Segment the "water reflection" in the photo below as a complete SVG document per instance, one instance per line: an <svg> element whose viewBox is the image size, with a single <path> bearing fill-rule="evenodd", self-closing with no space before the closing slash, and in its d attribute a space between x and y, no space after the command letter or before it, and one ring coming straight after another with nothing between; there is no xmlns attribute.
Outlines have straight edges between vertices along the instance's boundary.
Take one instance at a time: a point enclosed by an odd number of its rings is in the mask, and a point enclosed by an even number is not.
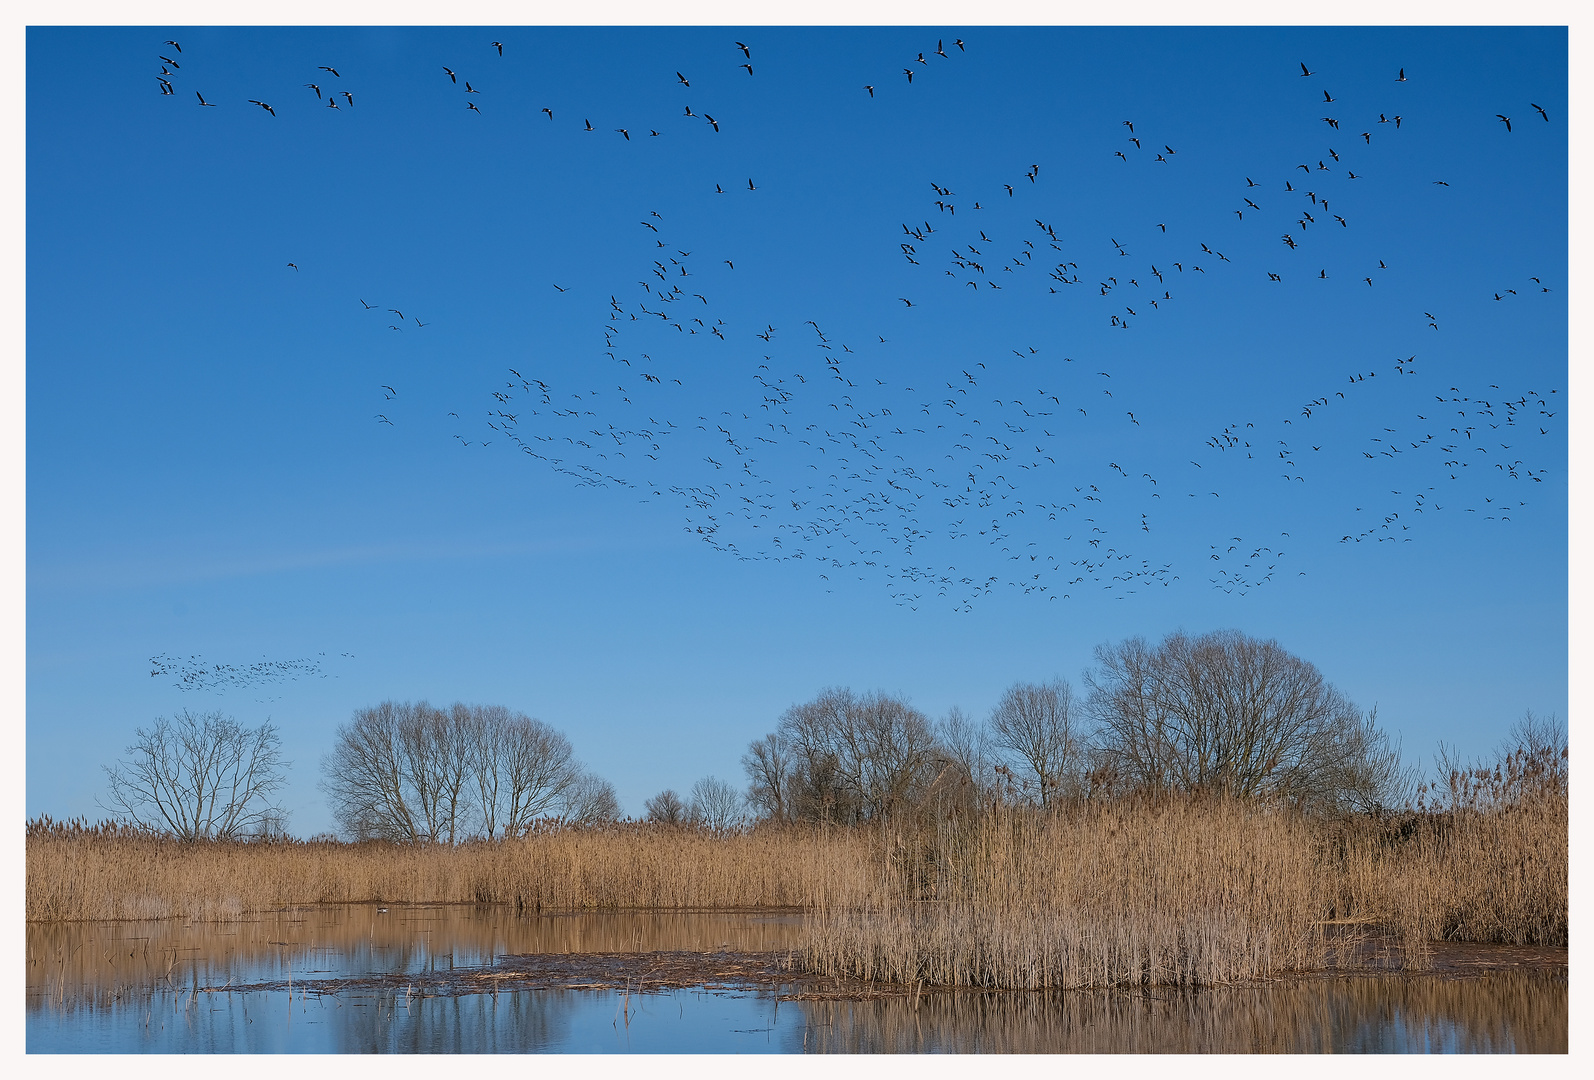
<svg viewBox="0 0 1594 1080"><path fill-rule="evenodd" d="M1227 988L1191 993L944 994L923 996L916 1009L911 999L803 1003L810 1022L802 1044L789 1043L788 1050L827 1053L904 1052L993 1053L1566 1053L1568 1037L1568 986L1565 974L1503 972L1477 978L1367 977L1292 979L1257 988Z"/></svg>
<svg viewBox="0 0 1594 1080"><path fill-rule="evenodd" d="M238 924L30 924L27 928L27 1045L29 1052L458 1053L539 1052L632 1053L918 1053L1567 1052L1569 1020L1567 972L1507 970L1472 978L1402 977L1309 978L1198 993L937 993L863 1001L780 1000L766 992L680 991L627 997L604 990L539 990L424 997L415 990L421 972L490 965L496 957L515 954L697 950L784 951L798 946L799 917L750 914L617 914L522 918L491 908L350 906L278 912ZM384 974L379 986L349 987L336 979ZM295 988L241 991L236 987L289 980Z"/></svg>
<svg viewBox="0 0 1594 1080"><path fill-rule="evenodd" d="M498 907L458 905L338 905L263 913L235 923L189 923L182 921L26 924L27 1005L113 1004L158 987L186 990L288 980L318 981L336 977L387 973L402 985L405 974L490 965L496 956L545 953L707 951L725 948L746 952L782 951L799 946L800 916L757 913L617 913L520 917Z"/></svg>

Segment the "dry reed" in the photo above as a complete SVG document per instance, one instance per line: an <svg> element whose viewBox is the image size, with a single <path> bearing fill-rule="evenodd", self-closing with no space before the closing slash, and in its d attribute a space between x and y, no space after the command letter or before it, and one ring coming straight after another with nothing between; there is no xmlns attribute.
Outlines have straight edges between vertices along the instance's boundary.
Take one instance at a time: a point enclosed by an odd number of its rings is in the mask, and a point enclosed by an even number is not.
<svg viewBox="0 0 1594 1080"><path fill-rule="evenodd" d="M967 825L945 824L929 836L887 836L876 860L897 868L897 901L872 910L832 909L820 911L808 957L810 966L827 974L1003 989L1071 988L1131 984L1207 984L1324 965L1330 948L1321 924L1327 877L1308 818L1233 802L1170 800L1080 806L1058 814L998 810Z"/></svg>
<svg viewBox="0 0 1594 1080"><path fill-rule="evenodd" d="M505 904L520 912L637 909L813 908L873 893L864 836L847 831L790 829L715 835L706 831L635 824L548 830L517 839L450 846L320 842L188 843L125 829L53 825L30 827L27 843L26 913L29 920L160 919L223 920L293 904L366 902Z"/></svg>
<svg viewBox="0 0 1594 1080"><path fill-rule="evenodd" d="M302 842L186 843L127 830L33 823L27 837L26 913L29 921L169 918L221 920L288 905L363 902L502 904L517 912L798 908L810 913L805 964L815 973L935 985L1024 988L1223 983L1280 972L1357 966L1356 934L1392 933L1408 964L1420 965L1428 939L1564 946L1568 932L1567 799L1562 793L1501 806L1332 819L1221 799L1124 800L1066 807L1055 813L1000 807L980 814L844 829L763 827L731 834L629 823L590 829L550 829L519 839L454 846Z"/></svg>
<svg viewBox="0 0 1594 1080"><path fill-rule="evenodd" d="M1133 985L1210 985L1292 971L1388 964L1390 958L1362 948L1376 934L1406 967L1422 968L1432 939L1560 946L1568 941L1568 806L1564 793L1483 809L1332 819L1221 799L1126 800L1075 806L1053 814L1004 809L930 830L878 832L872 860L884 869L884 896L871 905L841 904L817 910L806 960L812 969L839 976L1002 989L1068 988Z"/></svg>

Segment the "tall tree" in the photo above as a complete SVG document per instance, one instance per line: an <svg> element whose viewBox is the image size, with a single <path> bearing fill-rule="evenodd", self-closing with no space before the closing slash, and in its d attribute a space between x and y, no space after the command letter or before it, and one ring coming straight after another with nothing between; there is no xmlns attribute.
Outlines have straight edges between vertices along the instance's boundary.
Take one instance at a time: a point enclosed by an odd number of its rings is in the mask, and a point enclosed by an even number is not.
<svg viewBox="0 0 1594 1080"><path fill-rule="evenodd" d="M927 717L900 698L877 691L859 695L846 688L826 688L811 702L792 706L782 716L776 733L791 757L785 796L789 814L798 818L846 823L875 819L894 810L912 806L939 772L941 755Z"/></svg>
<svg viewBox="0 0 1594 1080"><path fill-rule="evenodd" d="M457 704L444 711L424 703L386 703L356 711L350 722L338 728L334 748L323 761L323 785L341 827L352 837L453 843L471 836L514 836L526 831L538 817L555 816L570 820L597 820L618 815L612 787L585 772L564 735L540 721L502 706Z"/></svg>
<svg viewBox="0 0 1594 1080"><path fill-rule="evenodd" d="M290 766L280 756L280 740L275 727L268 722L252 729L218 712L195 714L185 710L171 718L158 718L150 728L136 728L134 742L126 748L127 759L106 767L109 799L100 805L127 822L168 831L182 839L235 839L252 832L264 834L280 828L284 813L270 798L286 781L284 770Z"/></svg>
<svg viewBox="0 0 1594 1080"><path fill-rule="evenodd" d="M1076 785L1083 753L1072 718L1073 691L1065 680L1056 680L1046 683L1017 683L1008 689L993 710L989 721L993 744L1017 758L1023 770L1021 788L1043 807L1049 807Z"/></svg>
<svg viewBox="0 0 1594 1080"><path fill-rule="evenodd" d="M689 820L715 832L723 832L737 826L741 820L741 797L733 786L710 775L695 782L692 788L687 814Z"/></svg>
<svg viewBox="0 0 1594 1080"><path fill-rule="evenodd" d="M1086 675L1091 715L1098 725L1098 752L1128 783L1143 790L1213 791L1244 798L1272 795L1302 806L1338 808L1385 799L1393 777L1378 762L1387 762L1388 748L1372 724L1309 663L1289 653L1277 641L1255 639L1236 631L1218 631L1194 637L1178 631L1154 647L1139 637L1096 649L1096 667Z"/></svg>

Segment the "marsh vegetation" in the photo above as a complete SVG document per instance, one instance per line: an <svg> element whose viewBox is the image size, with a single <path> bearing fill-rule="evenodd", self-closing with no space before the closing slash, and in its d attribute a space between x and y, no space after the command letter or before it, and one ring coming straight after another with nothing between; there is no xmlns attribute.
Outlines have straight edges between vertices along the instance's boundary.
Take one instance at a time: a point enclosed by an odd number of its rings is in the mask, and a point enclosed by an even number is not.
<svg viewBox="0 0 1594 1080"><path fill-rule="evenodd" d="M685 799L668 789L648 801L648 821L617 821L612 791L576 761L569 741L545 724L502 708L389 703L361 711L338 731L324 781L349 839L159 830L142 823L29 823L25 906L29 921L158 919L223 920L294 905L372 903L502 905L509 913L776 910L802 912L801 967L811 974L884 983L1017 990L1224 984L1289 972L1395 966L1421 970L1435 940L1563 947L1568 939L1568 751L1563 727L1527 716L1492 758L1467 763L1443 747L1435 777L1422 784L1384 733L1308 664L1270 643L1228 632L1102 647L1081 696L1062 680L1012 686L982 725L955 711L937 724L894 695L833 688L791 709L746 752L747 795L708 777Z"/></svg>

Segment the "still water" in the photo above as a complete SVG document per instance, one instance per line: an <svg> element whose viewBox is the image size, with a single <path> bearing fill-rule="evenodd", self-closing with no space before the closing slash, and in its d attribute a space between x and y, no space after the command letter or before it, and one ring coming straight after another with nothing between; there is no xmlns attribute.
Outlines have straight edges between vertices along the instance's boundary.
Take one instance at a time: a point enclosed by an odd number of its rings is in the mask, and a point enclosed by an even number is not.
<svg viewBox="0 0 1594 1080"><path fill-rule="evenodd" d="M28 925L25 1042L30 1053L580 1053L1169 1052L1565 1053L1568 1039L1568 984L1565 972L1504 971L1468 979L1388 976L1293 979L1264 986L1199 992L1018 994L947 992L863 1000L796 1000L802 985L739 987L719 979L704 987L638 993L617 989L494 990L491 980L471 984L471 992L436 992L452 973L492 972L527 954L783 954L799 946L800 917L768 914L605 914L517 917L498 908L352 906L281 911L230 924L136 923Z"/></svg>

